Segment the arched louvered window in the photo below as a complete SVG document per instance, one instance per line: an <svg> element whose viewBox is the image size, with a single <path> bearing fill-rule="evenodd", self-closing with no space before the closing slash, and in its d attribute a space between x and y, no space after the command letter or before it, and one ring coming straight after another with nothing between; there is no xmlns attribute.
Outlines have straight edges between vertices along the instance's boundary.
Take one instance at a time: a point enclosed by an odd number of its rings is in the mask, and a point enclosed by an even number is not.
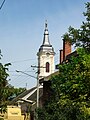
<svg viewBox="0 0 90 120"><path fill-rule="evenodd" d="M49 72L50 66L49 62L46 62L46 72Z"/></svg>

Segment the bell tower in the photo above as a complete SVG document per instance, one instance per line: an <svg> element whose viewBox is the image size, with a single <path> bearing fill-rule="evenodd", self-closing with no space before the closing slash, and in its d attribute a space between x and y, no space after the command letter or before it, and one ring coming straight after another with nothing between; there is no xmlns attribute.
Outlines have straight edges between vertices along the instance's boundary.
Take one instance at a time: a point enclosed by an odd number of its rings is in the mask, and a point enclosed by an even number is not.
<svg viewBox="0 0 90 120"><path fill-rule="evenodd" d="M48 30L47 21L45 23L45 27L43 41L42 45L41 45L37 54L38 58L38 62L39 72L39 79L40 79L49 75L54 72L55 68L54 61L54 57L55 53L53 48L51 44L50 43L49 38L49 34Z"/></svg>

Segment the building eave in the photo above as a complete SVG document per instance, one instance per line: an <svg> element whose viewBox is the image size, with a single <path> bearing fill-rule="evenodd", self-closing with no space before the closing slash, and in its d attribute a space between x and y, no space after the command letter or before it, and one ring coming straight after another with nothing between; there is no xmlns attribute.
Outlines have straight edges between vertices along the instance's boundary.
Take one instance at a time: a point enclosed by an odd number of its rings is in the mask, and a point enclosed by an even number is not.
<svg viewBox="0 0 90 120"><path fill-rule="evenodd" d="M39 78L39 82L40 84L44 82L45 81L49 81L51 78L52 77L55 75L58 75L59 73L59 71L57 71L53 73L46 77L44 77L40 79Z"/></svg>

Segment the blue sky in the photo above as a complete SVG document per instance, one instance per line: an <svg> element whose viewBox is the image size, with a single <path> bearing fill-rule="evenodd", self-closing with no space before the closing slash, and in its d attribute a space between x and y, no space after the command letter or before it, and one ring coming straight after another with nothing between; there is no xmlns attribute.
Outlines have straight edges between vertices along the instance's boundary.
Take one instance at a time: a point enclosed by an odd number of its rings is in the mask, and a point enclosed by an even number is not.
<svg viewBox="0 0 90 120"><path fill-rule="evenodd" d="M4 5L2 9L0 11L0 48L2 52L3 56L2 61L3 65L5 63L11 62L12 64L9 68L10 79L12 79L8 82L12 85L16 87L25 87L27 83L27 88L30 88L36 85L36 79L31 78L28 76L20 73L16 73L15 70L20 70L25 72L34 76L36 76L35 72L36 68L34 71L31 67L31 65L37 65L37 53L39 48L42 43L43 39L44 28L45 20L49 21L48 22L48 25L50 41L54 48L56 53L55 59L55 63L56 65L59 61L59 51L62 47L62 40L61 36L66 32L67 32L69 26L72 26L76 28L79 28L82 23L85 19L82 13L85 11L85 5L84 3L88 1L86 0L6 0ZM3 0L0 0L0 4L1 4Z"/></svg>

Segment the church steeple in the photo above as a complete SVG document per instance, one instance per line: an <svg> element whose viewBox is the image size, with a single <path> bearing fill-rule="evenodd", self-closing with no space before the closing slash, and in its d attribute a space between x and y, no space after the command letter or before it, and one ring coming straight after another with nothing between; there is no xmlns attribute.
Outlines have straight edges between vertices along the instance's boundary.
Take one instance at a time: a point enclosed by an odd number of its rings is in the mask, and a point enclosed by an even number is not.
<svg viewBox="0 0 90 120"><path fill-rule="evenodd" d="M39 79L43 77L45 77L49 75L54 72L55 68L54 63L54 57L55 53L53 48L51 44L50 43L49 38L49 34L48 30L47 21L45 23L44 35L43 42L39 49L38 54L37 52L38 59L39 73L40 71L39 75ZM42 68L43 67L45 68Z"/></svg>
<svg viewBox="0 0 90 120"><path fill-rule="evenodd" d="M45 25L44 36L43 41L43 45L50 45L49 38L49 34L47 25L47 21L46 19Z"/></svg>

